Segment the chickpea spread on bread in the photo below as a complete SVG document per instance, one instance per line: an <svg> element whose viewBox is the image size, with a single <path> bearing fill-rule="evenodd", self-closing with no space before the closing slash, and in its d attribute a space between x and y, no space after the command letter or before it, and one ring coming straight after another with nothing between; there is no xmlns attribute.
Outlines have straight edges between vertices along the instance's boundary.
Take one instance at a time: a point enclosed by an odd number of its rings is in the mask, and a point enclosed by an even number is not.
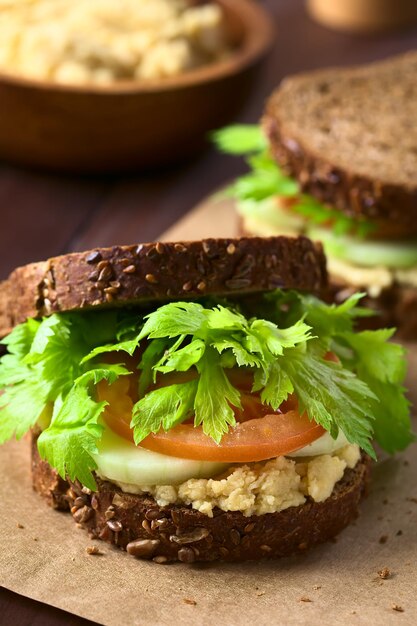
<svg viewBox="0 0 417 626"><path fill-rule="evenodd" d="M69 84L107 84L122 80L144 81L175 76L226 57L230 51L224 32L224 17L221 7L213 3L193 7L185 0L29 0L0 0L0 71L18 76Z"/></svg>
<svg viewBox="0 0 417 626"><path fill-rule="evenodd" d="M217 507L224 511L241 511L245 516L260 515L282 511L289 507L303 505L308 495L316 502L321 502L327 499L333 491L335 485L342 477L346 468L353 469L360 458L359 446L349 444L333 454L322 455L303 461L280 457L261 464L232 467L223 475L210 479L190 479L179 485L149 486L138 486L129 484L117 483L125 492L151 494L160 507L172 504L185 504L213 518L213 509Z"/></svg>

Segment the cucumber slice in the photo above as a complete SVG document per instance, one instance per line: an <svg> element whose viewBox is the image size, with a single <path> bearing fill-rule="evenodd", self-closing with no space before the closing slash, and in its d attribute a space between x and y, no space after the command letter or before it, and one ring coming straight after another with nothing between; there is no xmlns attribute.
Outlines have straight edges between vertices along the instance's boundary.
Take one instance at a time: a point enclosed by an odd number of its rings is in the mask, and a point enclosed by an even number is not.
<svg viewBox="0 0 417 626"><path fill-rule="evenodd" d="M321 241L323 244L326 254L362 267L373 267L382 266L390 268L409 268L417 265L417 240L408 240L404 242L394 242L367 240L361 240L357 238L346 236L337 236L332 231L321 228L309 228L307 234L311 239Z"/></svg>
<svg viewBox="0 0 417 626"><path fill-rule="evenodd" d="M278 202L279 198L275 197L265 199L260 201L250 200L244 200L237 203L237 210L241 216L248 218L270 228L273 232L297 234L303 231L305 223L304 219L296 214L287 210L281 209Z"/></svg>
<svg viewBox="0 0 417 626"><path fill-rule="evenodd" d="M342 431L340 431L336 439L332 438L329 432L324 433L321 437L301 449L291 453L285 456L292 457L310 457L334 453L349 443L346 437Z"/></svg>
<svg viewBox="0 0 417 626"><path fill-rule="evenodd" d="M137 446L114 433L107 427L98 446L100 453L92 455L97 464L99 474L113 481L135 485L172 485L179 484L191 478L210 478L224 471L230 465L221 463L188 460L156 453Z"/></svg>

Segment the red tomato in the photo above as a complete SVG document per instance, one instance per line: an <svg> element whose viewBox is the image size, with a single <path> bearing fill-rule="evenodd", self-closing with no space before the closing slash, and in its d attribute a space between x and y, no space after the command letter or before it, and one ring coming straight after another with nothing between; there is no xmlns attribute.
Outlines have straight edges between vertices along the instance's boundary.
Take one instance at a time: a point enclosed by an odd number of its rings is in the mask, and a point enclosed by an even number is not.
<svg viewBox="0 0 417 626"><path fill-rule="evenodd" d="M235 409L235 416L238 423L225 434L219 445L203 433L202 426L194 427L192 420L187 423L180 424L166 432L162 431L150 435L140 443L140 446L166 455L189 459L226 462L234 463L260 461L289 453L307 445L322 435L325 431L321 426L309 420L306 414L299 415L297 399L293 396L283 404L278 412L272 414L270 408L262 404L259 395L250 393L252 383L247 373L236 370L230 376L234 385L242 390L241 400L243 409ZM104 420L117 434L133 442L133 433L130 427L133 404L131 387L137 388L137 376L121 377L110 387L104 380L97 387L98 400L105 400L109 403L104 412ZM189 380L196 375L189 372L183 374L172 374L161 377L153 388Z"/></svg>
<svg viewBox="0 0 417 626"><path fill-rule="evenodd" d="M301 416L297 411L290 411L286 413L273 414L239 423L227 433L223 437L219 445L204 433L201 427L196 428L190 424L181 424L168 431L150 435L139 444L145 448L171 456L190 459L236 463L260 461L286 454L301 448L315 440L324 433L324 429L314 422L309 421L305 414Z"/></svg>

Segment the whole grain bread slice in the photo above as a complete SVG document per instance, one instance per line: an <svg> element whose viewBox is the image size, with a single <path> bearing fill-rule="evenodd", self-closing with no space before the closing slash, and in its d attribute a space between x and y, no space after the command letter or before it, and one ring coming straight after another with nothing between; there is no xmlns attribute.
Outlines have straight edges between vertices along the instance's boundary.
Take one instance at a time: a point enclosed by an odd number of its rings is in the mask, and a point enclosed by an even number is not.
<svg viewBox="0 0 417 626"><path fill-rule="evenodd" d="M282 167L299 181L303 190L351 215L363 216L379 223L381 236L409 236L417 232L417 51L383 61L356 67L321 70L288 77L268 100L263 120L263 126L270 141L273 154Z"/></svg>
<svg viewBox="0 0 417 626"><path fill-rule="evenodd" d="M200 241L165 243L160 242L98 249L56 257L46 261L17 268L0 286L0 336L7 334L13 327L31 317L40 317L58 312L120 306L131 306L172 299L190 299L212 294L229 296L264 291L280 287L297 289L319 293L327 286L326 262L322 248L306 238L272 237L268 238L244 237L236 239L208 239Z"/></svg>
<svg viewBox="0 0 417 626"><path fill-rule="evenodd" d="M112 483L97 479L98 490L94 494L77 483L63 481L47 463L40 459L36 443L37 436L33 434L32 447L32 479L34 489L53 507L62 510L70 510L76 523L84 527L92 538L101 539L118 547L139 558L152 559L158 563L177 561L185 562L222 560L231 561L258 560L262 558L283 557L304 551L335 536L357 517L360 500L366 491L370 473L370 458L364 455L354 469L346 470L344 476L336 485L331 496L320 504L310 499L303 505L286 509L280 512L248 517L239 512L225 512L215 508L213 519L188 506L172 505L160 507L152 497L125 493Z"/></svg>

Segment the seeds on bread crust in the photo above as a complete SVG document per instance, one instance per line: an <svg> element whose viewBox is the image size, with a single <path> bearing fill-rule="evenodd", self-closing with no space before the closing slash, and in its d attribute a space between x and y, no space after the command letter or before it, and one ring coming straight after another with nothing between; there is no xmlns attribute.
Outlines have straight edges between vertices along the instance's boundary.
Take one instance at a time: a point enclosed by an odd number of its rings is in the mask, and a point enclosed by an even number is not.
<svg viewBox="0 0 417 626"><path fill-rule="evenodd" d="M56 312L112 306L122 303L126 305L144 305L156 300L162 302L172 298L193 298L213 294L225 296L264 291L279 287L292 288L319 293L326 288L327 278L324 255L321 247L304 237L294 238L280 237L262 238L255 237L236 239L208 239L203 241L147 244L121 246L65 255L18 268L0 286L0 336L7 334L16 325L31 317L40 317Z"/></svg>

